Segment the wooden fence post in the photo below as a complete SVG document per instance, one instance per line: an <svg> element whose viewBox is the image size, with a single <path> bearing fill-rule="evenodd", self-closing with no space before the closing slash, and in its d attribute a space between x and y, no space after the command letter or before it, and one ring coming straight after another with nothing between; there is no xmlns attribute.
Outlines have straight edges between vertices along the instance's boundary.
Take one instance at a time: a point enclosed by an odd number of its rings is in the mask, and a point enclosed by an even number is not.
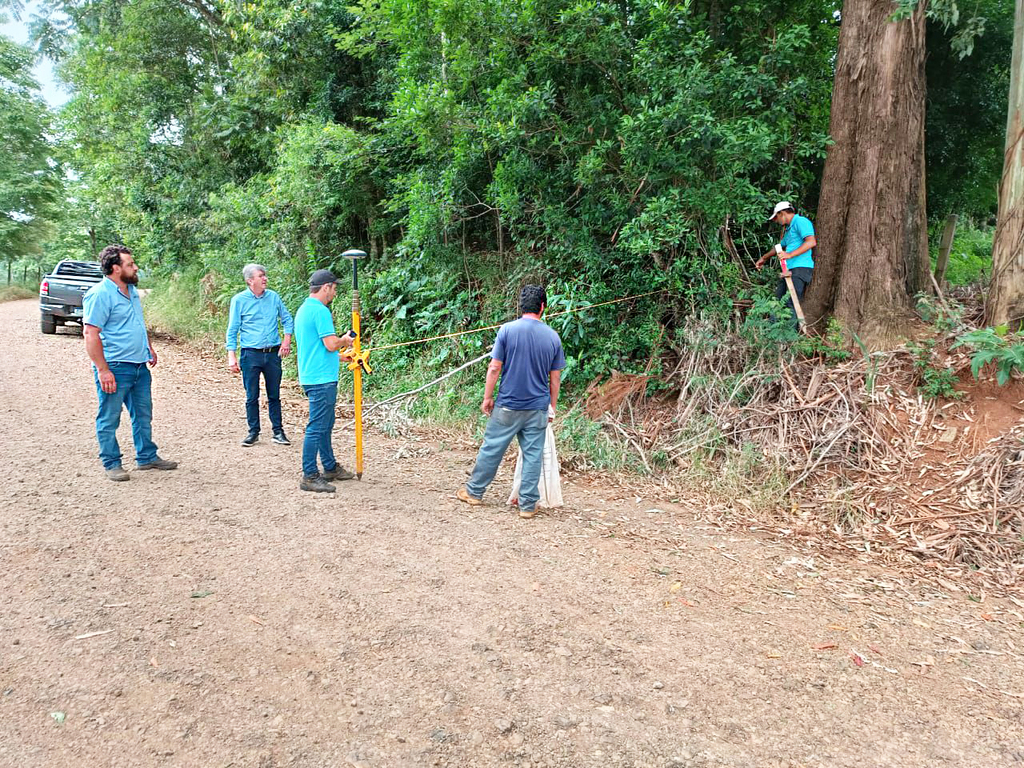
<svg viewBox="0 0 1024 768"><path fill-rule="evenodd" d="M935 271L935 284L940 288L942 287L948 265L951 249L958 221L958 214L950 214L947 219L941 241Z"/></svg>

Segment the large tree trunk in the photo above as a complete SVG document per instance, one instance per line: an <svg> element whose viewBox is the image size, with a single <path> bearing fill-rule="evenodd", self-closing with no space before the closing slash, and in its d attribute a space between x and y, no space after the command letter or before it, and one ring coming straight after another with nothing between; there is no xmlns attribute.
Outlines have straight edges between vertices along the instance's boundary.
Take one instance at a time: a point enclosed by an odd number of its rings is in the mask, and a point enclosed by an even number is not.
<svg viewBox="0 0 1024 768"><path fill-rule="evenodd" d="M1024 71L1024 0L1017 0L1016 4L1007 129L1003 171L999 191L999 208L993 248L993 271L991 287L986 308L987 322L992 325L1008 324L1020 327L1024 318Z"/></svg>
<svg viewBox="0 0 1024 768"><path fill-rule="evenodd" d="M833 313L848 333L855 333L873 348L888 345L901 337L911 310L911 296L927 287L929 273L924 176L925 58L925 25L923 1L911 17L898 23L889 21L896 5L889 0L844 0L829 129L834 142L826 158L816 224L818 243L814 280L808 292L805 309L810 323Z"/></svg>

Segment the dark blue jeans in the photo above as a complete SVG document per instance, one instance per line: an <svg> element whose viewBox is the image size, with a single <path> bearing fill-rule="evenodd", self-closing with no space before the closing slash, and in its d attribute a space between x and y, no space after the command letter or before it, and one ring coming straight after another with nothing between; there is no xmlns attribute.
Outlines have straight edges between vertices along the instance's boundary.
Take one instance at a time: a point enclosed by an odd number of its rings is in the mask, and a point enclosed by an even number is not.
<svg viewBox="0 0 1024 768"><path fill-rule="evenodd" d="M246 415L249 432L255 434L260 433L260 375L264 378L267 396L270 422L275 433L283 430L280 391L282 375L282 365L280 356L275 352L265 352L249 349L242 349L239 358L239 365L246 394Z"/></svg>
<svg viewBox="0 0 1024 768"><path fill-rule="evenodd" d="M304 476L309 477L319 473L317 459L318 455L325 471L332 471L337 465L332 446L332 434L335 423L335 411L338 381L304 387L309 403L309 419L304 436L302 454L302 469Z"/></svg>
<svg viewBox="0 0 1024 768"><path fill-rule="evenodd" d="M157 447L152 439L151 423L152 415L151 374L146 364L111 362L107 364L115 377L116 392L108 394L101 390L98 373L94 367L94 376L99 402L96 420L96 431L99 444L99 455L105 470L121 466L122 455L115 435L120 422L122 406L126 408L130 416L137 464L147 464L157 459Z"/></svg>
<svg viewBox="0 0 1024 768"><path fill-rule="evenodd" d="M799 267L790 270L795 291L802 307L806 289L812 281L813 275L813 268ZM797 330L799 332L799 321L784 278L780 278L777 283L776 298L780 300L786 298L785 304L790 311Z"/></svg>

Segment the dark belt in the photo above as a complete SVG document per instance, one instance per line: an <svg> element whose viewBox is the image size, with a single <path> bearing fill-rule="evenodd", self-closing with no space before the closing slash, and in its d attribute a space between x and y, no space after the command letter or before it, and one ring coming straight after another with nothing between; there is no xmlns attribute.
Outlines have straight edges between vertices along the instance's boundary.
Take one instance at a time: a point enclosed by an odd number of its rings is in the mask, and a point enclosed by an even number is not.
<svg viewBox="0 0 1024 768"><path fill-rule="evenodd" d="M242 351L258 352L262 353L267 354L277 353L280 349L280 345L270 347L256 348L246 347L248 348L242 348Z"/></svg>

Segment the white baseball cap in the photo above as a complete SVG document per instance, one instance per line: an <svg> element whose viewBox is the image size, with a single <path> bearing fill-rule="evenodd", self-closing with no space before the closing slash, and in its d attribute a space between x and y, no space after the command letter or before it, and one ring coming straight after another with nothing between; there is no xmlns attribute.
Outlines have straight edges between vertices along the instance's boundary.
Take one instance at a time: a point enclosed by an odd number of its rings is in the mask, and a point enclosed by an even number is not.
<svg viewBox="0 0 1024 768"><path fill-rule="evenodd" d="M779 212L790 210L794 210L793 206L790 202L786 201L781 201L775 205L772 213L768 219L769 222L773 221Z"/></svg>

